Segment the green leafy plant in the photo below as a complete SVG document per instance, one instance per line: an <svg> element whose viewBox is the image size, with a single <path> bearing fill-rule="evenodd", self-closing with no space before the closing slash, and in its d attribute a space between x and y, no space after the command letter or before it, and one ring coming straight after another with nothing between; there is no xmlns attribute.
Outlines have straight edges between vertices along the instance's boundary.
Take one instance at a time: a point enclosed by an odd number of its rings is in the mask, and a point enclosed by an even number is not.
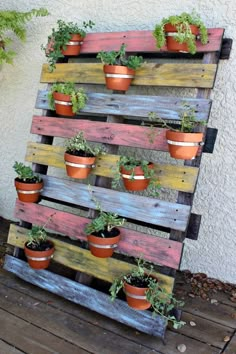
<svg viewBox="0 0 236 354"><path fill-rule="evenodd" d="M36 183L41 181L41 177L36 174L35 174L30 166L27 166L20 162L15 161L14 165L13 166L14 169L17 174L17 178L21 181L26 182L32 182Z"/></svg>
<svg viewBox="0 0 236 354"><path fill-rule="evenodd" d="M81 153L84 153L83 156L96 156L102 153L104 153L104 148L102 147L95 147L89 144L85 138L84 135L83 131L80 131L78 134L71 138L66 140L65 144L66 148L66 153L68 153L74 155L81 155Z"/></svg>
<svg viewBox="0 0 236 354"><path fill-rule="evenodd" d="M174 328L177 329L183 326L186 322L177 320L171 313L174 308L179 307L184 305L183 301L178 301L173 295L168 293L164 288L162 288L158 281L153 274L153 266L149 266L149 270L146 266L146 262L142 259L140 257L137 261L137 266L131 270L129 274L122 275L114 280L109 290L111 298L111 302L115 300L119 292L124 286L125 282L131 285L139 287L148 288L146 292L146 300L152 305L153 315L158 315L171 322Z"/></svg>
<svg viewBox="0 0 236 354"><path fill-rule="evenodd" d="M106 52L102 51L97 54L97 58L100 59L103 64L110 65L115 65L126 66L131 69L135 70L140 67L143 63L144 61L142 56L132 56L134 55L127 56L126 53L126 45L122 44L119 50L120 51L114 51Z"/></svg>
<svg viewBox="0 0 236 354"><path fill-rule="evenodd" d="M177 31L176 35L174 37L175 40L180 43L187 43L188 49L191 54L196 54L196 37L191 31L190 25L196 25L199 29L200 39L202 44L206 44L208 40L208 36L207 29L200 17L194 10L191 14L184 12L181 15L171 16L167 18L163 18L160 24L156 25L153 34L155 38L157 43L157 47L160 48L165 45L166 41L166 36L164 28L166 24L170 24L176 27Z"/></svg>
<svg viewBox="0 0 236 354"><path fill-rule="evenodd" d="M76 89L75 84L71 82L66 82L64 83L57 83L53 84L49 91L48 96L49 105L50 109L55 110L55 104L54 100L53 95L54 92L58 92L63 94L68 95L71 97L72 107L73 114L79 111L84 108L88 99L87 95L84 90L83 88Z"/></svg>
<svg viewBox="0 0 236 354"><path fill-rule="evenodd" d="M180 123L178 128L174 128L168 124L165 120L157 116L158 115L154 112L150 112L148 116L149 120L151 123L150 128L151 126L151 130L155 125L156 123L160 125L164 128L166 128L175 131L179 131L185 133L189 133L193 132L197 125L206 125L206 121L197 121L196 117L195 108L188 105L188 104L184 103L183 105L183 109L179 112Z"/></svg>
<svg viewBox="0 0 236 354"><path fill-rule="evenodd" d="M54 71L56 62L59 58L63 58L62 50L65 50L67 44L70 40L72 34L79 34L83 39L86 35L86 31L88 28L92 29L95 23L90 20L87 22L84 21L82 26L72 22L66 22L62 20L57 20L57 28L52 28L52 33L48 37L48 41L46 46L41 46L42 50L44 51L46 56L49 63L49 71Z"/></svg>
<svg viewBox="0 0 236 354"><path fill-rule="evenodd" d="M39 9L33 9L27 12L12 11L8 10L4 11L0 11L0 64L3 64L5 62L9 64L13 64L13 60L16 54L16 52L8 48L8 44L9 45L13 42L13 38L9 35L11 31L20 41L24 42L26 39L26 29L25 27L27 22L31 20L33 17L46 16L49 14L46 8L41 8Z"/></svg>
<svg viewBox="0 0 236 354"><path fill-rule="evenodd" d="M48 218L43 226L39 226L35 225L28 231L27 236L27 240L26 245L31 249L42 250L46 250L47 248L51 248L51 241L50 243L47 239L47 233L45 229L47 225L52 219L53 217L56 213L54 213Z"/></svg>

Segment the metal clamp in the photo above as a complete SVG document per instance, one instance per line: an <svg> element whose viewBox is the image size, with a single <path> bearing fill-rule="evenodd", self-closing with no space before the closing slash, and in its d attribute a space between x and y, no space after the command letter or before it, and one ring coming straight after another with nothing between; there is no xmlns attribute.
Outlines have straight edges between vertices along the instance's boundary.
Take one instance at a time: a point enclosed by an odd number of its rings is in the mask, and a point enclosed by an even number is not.
<svg viewBox="0 0 236 354"><path fill-rule="evenodd" d="M39 193L43 191L43 189L36 190L28 191L17 189L16 190L17 192L23 194L32 195L30 194L35 194Z"/></svg>
<svg viewBox="0 0 236 354"><path fill-rule="evenodd" d="M77 46L75 45L79 46L77 45L82 45L83 43L84 42L74 41L68 41L70 42L66 43L66 45Z"/></svg>
<svg viewBox="0 0 236 354"><path fill-rule="evenodd" d="M33 257L26 255L27 259L29 259L35 261L44 261L49 260L54 257L53 256L53 255L45 257L37 258L38 257Z"/></svg>
<svg viewBox="0 0 236 354"><path fill-rule="evenodd" d="M171 145L180 146L192 147L197 146L203 146L204 144L204 142L181 142L169 140L167 140L167 143Z"/></svg>
<svg viewBox="0 0 236 354"><path fill-rule="evenodd" d="M94 168L97 166L94 164L79 164L66 161L65 160L65 164L72 167L83 168Z"/></svg>
<svg viewBox="0 0 236 354"><path fill-rule="evenodd" d="M147 178L143 175L137 176L133 176L125 174L120 175L125 179L137 180L141 180L148 179L150 178Z"/></svg>
<svg viewBox="0 0 236 354"><path fill-rule="evenodd" d="M70 106L73 104L70 102L62 101L54 100L54 103L57 104L66 106Z"/></svg>
<svg viewBox="0 0 236 354"><path fill-rule="evenodd" d="M138 295L132 294L126 291L125 292L126 296L128 296L135 299L142 300L146 300L147 302L146 296L144 295Z"/></svg>
<svg viewBox="0 0 236 354"><path fill-rule="evenodd" d="M104 245L96 244L92 242L89 242L89 245L95 247L95 248L104 249L113 249L117 247L117 244L108 245Z"/></svg>
<svg viewBox="0 0 236 354"><path fill-rule="evenodd" d="M105 73L105 77L110 78L121 78L130 79L134 78L134 75L124 74L113 74Z"/></svg>

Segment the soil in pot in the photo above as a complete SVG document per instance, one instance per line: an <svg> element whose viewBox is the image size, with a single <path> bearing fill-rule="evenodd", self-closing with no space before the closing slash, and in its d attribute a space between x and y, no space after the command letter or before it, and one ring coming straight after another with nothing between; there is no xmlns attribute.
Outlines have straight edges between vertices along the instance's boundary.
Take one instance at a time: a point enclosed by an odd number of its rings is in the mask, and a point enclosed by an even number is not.
<svg viewBox="0 0 236 354"><path fill-rule="evenodd" d="M114 65L104 65L103 70L105 74L105 78L106 84L107 89L114 90L123 91L127 91L131 83L131 82L135 75L135 70L131 69L128 68L124 66Z"/></svg>
<svg viewBox="0 0 236 354"><path fill-rule="evenodd" d="M184 133L175 131L167 130L166 135L170 156L176 159L191 160L195 158L198 152L200 144L203 140L203 133Z"/></svg>
<svg viewBox="0 0 236 354"><path fill-rule="evenodd" d="M39 247L35 248L31 247L31 245L28 246L25 242L24 251L26 256L30 267L34 269L45 269L49 267L50 261L55 250L53 243L50 241L46 241L41 243Z"/></svg>
<svg viewBox="0 0 236 354"><path fill-rule="evenodd" d="M133 277L130 281L131 284L125 282L124 285L124 291L126 295L126 299L129 306L137 310L145 310L151 307L151 305L146 299L146 293L148 289L148 283L138 278Z"/></svg>
<svg viewBox="0 0 236 354"><path fill-rule="evenodd" d="M188 53L189 51L188 47L186 43L179 43L179 42L175 40L174 35L177 31L176 27L170 24L166 24L164 28L165 28L165 32L167 33L166 38L167 47L168 51L179 52ZM198 35L199 31L198 27L194 25L190 25L191 30L193 34L197 36Z"/></svg>
<svg viewBox="0 0 236 354"><path fill-rule="evenodd" d="M83 151L78 151L73 154L73 155L69 153L65 152L64 157L65 162L66 166L67 175L73 178L84 179L86 179L89 175L91 171L91 169L95 167L95 165L96 157L91 154L86 153Z"/></svg>
<svg viewBox="0 0 236 354"><path fill-rule="evenodd" d="M120 239L120 232L118 228L114 228L109 232L107 231L97 232L87 236L90 250L93 255L100 258L106 258L111 257ZM100 234L102 234L106 237L101 237L103 236Z"/></svg>
<svg viewBox="0 0 236 354"><path fill-rule="evenodd" d="M17 177L14 181L15 186L19 200L23 202L29 202L34 203L38 201L40 196L40 192L42 191L43 187L43 181L39 182L35 182L35 180L29 180L25 182L23 182L18 178Z"/></svg>
<svg viewBox="0 0 236 354"><path fill-rule="evenodd" d="M127 169L122 166L121 167L120 172L121 172L123 180L124 185L126 189L126 190L133 191L140 191L145 190L148 186L150 182L150 178L146 178L144 177L144 173L142 169L142 167L138 166L134 168L134 179L130 178L132 171ZM152 169L154 168L154 164L153 163L149 163L148 168Z"/></svg>
<svg viewBox="0 0 236 354"><path fill-rule="evenodd" d="M53 96L54 100L56 113L59 115L65 116L69 116L69 117L77 115L72 111L72 104L70 95L66 95L58 92L53 92Z"/></svg>

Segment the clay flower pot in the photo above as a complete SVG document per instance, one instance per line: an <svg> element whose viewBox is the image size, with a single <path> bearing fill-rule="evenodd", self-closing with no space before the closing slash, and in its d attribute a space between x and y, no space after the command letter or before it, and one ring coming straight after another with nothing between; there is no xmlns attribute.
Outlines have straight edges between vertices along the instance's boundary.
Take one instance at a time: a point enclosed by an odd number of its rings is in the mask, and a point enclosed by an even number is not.
<svg viewBox="0 0 236 354"><path fill-rule="evenodd" d="M126 66L112 65L104 65L103 70L105 75L106 87L111 90L127 91L131 83L131 82L135 75L135 70L127 68Z"/></svg>
<svg viewBox="0 0 236 354"><path fill-rule="evenodd" d="M40 193L43 189L43 181L36 183L27 183L18 181L17 177L14 182L16 190L18 195L18 199L23 202L29 202L33 203L37 202L40 196Z"/></svg>
<svg viewBox="0 0 236 354"><path fill-rule="evenodd" d="M84 179L86 179L89 175L91 171L91 169L95 167L95 165L96 157L87 157L72 155L68 153L64 153L64 158L66 166L67 175L73 178Z"/></svg>
<svg viewBox="0 0 236 354"><path fill-rule="evenodd" d="M122 165L120 171L121 173L124 185L127 190L134 191L140 191L145 190L148 186L150 182L150 178L146 178L144 177L144 173L141 166L138 166L134 168L134 176L133 178L131 177L132 173L132 171L125 169ZM149 170L154 168L154 164L150 163L148 166Z"/></svg>
<svg viewBox="0 0 236 354"><path fill-rule="evenodd" d="M25 243L24 248L25 256L26 256L30 267L34 269L44 269L48 268L51 259L55 250L53 243L50 241L47 242L51 245L51 248L45 251L39 251L33 250L27 247Z"/></svg>
<svg viewBox="0 0 236 354"><path fill-rule="evenodd" d="M148 288L141 288L133 286L125 282L124 285L124 291L126 295L126 300L129 306L137 310L145 310L151 307L151 305L146 299L146 290L147 292Z"/></svg>
<svg viewBox="0 0 236 354"><path fill-rule="evenodd" d="M168 51L189 53L189 51L188 47L186 43L180 43L174 39L174 36L177 31L176 27L170 24L166 24L164 27L164 29L166 33L166 39L167 47ZM191 31L194 35L198 35L199 31L198 27L194 25L190 25Z"/></svg>
<svg viewBox="0 0 236 354"><path fill-rule="evenodd" d="M66 45L66 47L63 51L62 49L62 54L66 56L76 56L80 54L80 52L81 46L83 42L83 38L78 34L72 34L70 40Z"/></svg>
<svg viewBox="0 0 236 354"><path fill-rule="evenodd" d="M70 95L63 94L58 92L53 92L53 96L55 104L55 108L56 112L58 115L67 116L75 116L75 114L72 110L72 104Z"/></svg>
<svg viewBox="0 0 236 354"><path fill-rule="evenodd" d="M166 135L170 156L176 159L190 160L195 158L198 152L199 146L202 145L203 137L203 133L184 133L176 131L167 130Z"/></svg>
<svg viewBox="0 0 236 354"><path fill-rule="evenodd" d="M114 251L117 246L120 239L120 232L118 228L114 228L115 234L117 236L111 237L100 237L92 234L87 236L90 252L95 256L101 258L106 258L111 257Z"/></svg>

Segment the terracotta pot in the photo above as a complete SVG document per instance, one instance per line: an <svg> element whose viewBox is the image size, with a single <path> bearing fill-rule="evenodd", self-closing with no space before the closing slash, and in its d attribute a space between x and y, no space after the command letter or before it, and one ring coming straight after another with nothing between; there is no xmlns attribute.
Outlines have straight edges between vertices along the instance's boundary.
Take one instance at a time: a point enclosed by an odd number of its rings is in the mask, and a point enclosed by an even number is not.
<svg viewBox="0 0 236 354"><path fill-rule="evenodd" d="M126 299L129 306L137 310L145 310L151 307L151 305L146 299L146 290L147 292L148 288L139 288L131 285L125 282L124 285L124 291L126 295Z"/></svg>
<svg viewBox="0 0 236 354"><path fill-rule="evenodd" d="M134 191L138 191L145 190L148 186L150 182L150 178L146 178L144 177L144 173L141 167L139 166L135 167L134 170L134 179L131 179L131 177L132 171L128 170L126 170L122 165L120 171L121 172L124 185L127 190ZM148 166L149 169L153 169L154 168L154 164L150 163Z"/></svg>
<svg viewBox="0 0 236 354"><path fill-rule="evenodd" d="M62 54L66 56L76 56L80 54L81 45L83 42L83 38L78 34L72 34L71 37L70 41L67 44L65 49L63 51L62 49Z"/></svg>
<svg viewBox="0 0 236 354"><path fill-rule="evenodd" d="M119 233L117 236L106 238L99 237L91 234L87 236L90 252L95 256L101 258L106 258L111 257L120 239L120 230L116 229Z"/></svg>
<svg viewBox="0 0 236 354"><path fill-rule="evenodd" d="M166 132L166 137L168 145L170 156L176 159L190 160L195 158L198 152L199 147L201 143L203 140L203 133L185 133L168 130Z"/></svg>
<svg viewBox="0 0 236 354"><path fill-rule="evenodd" d="M188 47L186 43L180 43L175 40L173 34L177 32L177 31L176 27L170 24L166 24L164 27L164 29L166 33L166 39L167 47L168 51L180 52L184 52L188 53L189 51ZM198 27L194 25L190 25L191 30L194 35L198 35L199 31Z"/></svg>
<svg viewBox="0 0 236 354"><path fill-rule="evenodd" d="M43 189L43 181L36 183L29 183L21 182L16 179L15 179L14 183L18 195L18 199L23 202L29 202L33 203L37 202L40 196L40 193Z"/></svg>
<svg viewBox="0 0 236 354"><path fill-rule="evenodd" d="M74 178L82 179L86 179L90 173L92 168L96 167L95 166L96 157L85 157L72 155L68 153L64 153L64 158L66 166L67 175Z"/></svg>
<svg viewBox="0 0 236 354"><path fill-rule="evenodd" d="M49 241L53 247L48 250L44 251L37 251L29 249L25 243L24 248L25 256L26 256L30 267L34 269L44 269L48 268L51 259L55 250L53 243Z"/></svg>
<svg viewBox="0 0 236 354"><path fill-rule="evenodd" d="M67 116L75 116L75 114L72 110L72 104L70 95L66 95L61 93L55 92L53 92L53 96L55 103L55 108L56 112L58 115Z"/></svg>
<svg viewBox="0 0 236 354"><path fill-rule="evenodd" d="M135 74L135 70L131 69L128 68L124 66L112 65L104 65L103 70L105 74L106 87L111 90L127 91Z"/></svg>

